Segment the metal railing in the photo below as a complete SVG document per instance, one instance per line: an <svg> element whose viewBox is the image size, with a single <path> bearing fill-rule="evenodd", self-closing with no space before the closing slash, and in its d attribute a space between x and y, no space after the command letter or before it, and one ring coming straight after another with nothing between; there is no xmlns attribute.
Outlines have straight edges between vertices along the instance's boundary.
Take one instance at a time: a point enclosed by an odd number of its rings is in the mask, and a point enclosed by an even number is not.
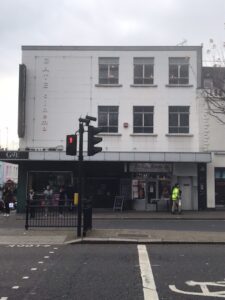
<svg viewBox="0 0 225 300"><path fill-rule="evenodd" d="M36 201L32 202L27 199L26 212L26 218L25 227L27 231L31 227L74 227L74 228L78 226L78 220L77 207L72 202L68 202L64 205L60 205L61 202L50 205L46 205L41 201ZM83 230L83 236L85 236L88 230L92 230L92 202L85 200L83 204L83 209L82 207L83 215L83 220L82 224Z"/></svg>
<svg viewBox="0 0 225 300"><path fill-rule="evenodd" d="M32 204L28 201L27 200L26 213L26 219L25 228L27 229L30 227L77 227L77 207L72 204L60 205L50 205L36 204Z"/></svg>

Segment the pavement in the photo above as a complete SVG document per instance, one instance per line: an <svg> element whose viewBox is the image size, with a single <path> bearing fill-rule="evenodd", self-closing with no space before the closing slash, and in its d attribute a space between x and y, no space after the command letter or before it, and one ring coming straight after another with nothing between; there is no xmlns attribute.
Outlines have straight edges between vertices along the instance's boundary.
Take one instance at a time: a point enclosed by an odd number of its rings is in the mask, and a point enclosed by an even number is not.
<svg viewBox="0 0 225 300"><path fill-rule="evenodd" d="M97 220L104 224L104 220L117 220L121 223L121 228L101 229L94 228L86 233L86 237L77 237L77 228L31 228L25 230L25 214L18 214L13 210L8 218L0 214L0 245L23 246L39 245L89 243L122 243L133 244L143 243L147 244L151 243L160 244L178 243L205 244L225 244L225 232L212 231L208 232L204 231L183 230L147 229L124 229L122 224L128 220L206 220L211 221L218 220L225 221L225 210L188 211L184 212L180 215L173 215L168 212L155 212L115 211L117 212L97 210L93 212L93 223Z"/></svg>

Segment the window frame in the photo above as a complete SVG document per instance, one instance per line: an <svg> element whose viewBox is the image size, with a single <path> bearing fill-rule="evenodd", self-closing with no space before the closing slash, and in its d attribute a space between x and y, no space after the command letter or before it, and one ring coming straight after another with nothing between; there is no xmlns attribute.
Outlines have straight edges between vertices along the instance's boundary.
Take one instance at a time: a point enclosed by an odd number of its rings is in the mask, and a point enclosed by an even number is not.
<svg viewBox="0 0 225 300"><path fill-rule="evenodd" d="M118 85L119 83L119 57L99 57L98 60L98 69L99 73L98 77L98 81L100 85ZM106 72L106 76L105 77L104 72ZM105 66L105 71L104 69Z"/></svg>
<svg viewBox="0 0 225 300"><path fill-rule="evenodd" d="M189 69L190 61L189 57L169 57L169 85L189 85ZM182 76L181 72L187 72L187 74L186 76ZM175 71L177 74L174 75Z"/></svg>
<svg viewBox="0 0 225 300"><path fill-rule="evenodd" d="M154 106L133 106L133 133L136 134L153 134L154 132ZM139 125L135 125L135 117L140 116L141 114L141 124ZM149 117L150 115L150 119L151 125L145 125L146 121L146 117ZM138 110L140 111L135 111L135 109Z"/></svg>
<svg viewBox="0 0 225 300"><path fill-rule="evenodd" d="M152 57L134 57L133 60L133 84L136 85L153 85L154 83L154 58ZM135 70L137 66L141 67L142 70L141 71L142 75L141 76L135 75ZM147 67L150 67L150 76L145 76Z"/></svg>
<svg viewBox="0 0 225 300"><path fill-rule="evenodd" d="M189 134L190 132L190 106L169 106L168 109L168 130L169 134ZM171 124L171 117L174 116L172 115L177 116L177 125ZM182 122L186 123L185 122L184 118L182 121L182 116L185 117L188 124L189 125L182 125ZM170 111L173 109L174 111ZM176 109L178 111L175 111ZM175 130L176 128L177 130L177 131ZM185 110L186 108L186 112Z"/></svg>
<svg viewBox="0 0 225 300"><path fill-rule="evenodd" d="M99 106L98 107L98 126L102 128L102 133L118 133L119 115L119 106L107 106L101 105ZM113 115L116 115L116 125L114 124L112 124L113 119ZM102 117L103 115L106 120L106 124L102 124ZM102 108L102 112L101 110Z"/></svg>

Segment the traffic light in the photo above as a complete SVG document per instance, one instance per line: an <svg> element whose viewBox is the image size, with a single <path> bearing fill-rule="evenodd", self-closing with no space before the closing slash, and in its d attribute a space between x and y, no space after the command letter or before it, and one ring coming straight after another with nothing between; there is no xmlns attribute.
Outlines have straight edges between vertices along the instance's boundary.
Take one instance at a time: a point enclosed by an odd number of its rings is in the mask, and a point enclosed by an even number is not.
<svg viewBox="0 0 225 300"><path fill-rule="evenodd" d="M95 147L95 145L101 142L103 138L94 136L102 131L102 128L100 128L88 125L88 156L92 156L96 154L97 153L102 151L102 147Z"/></svg>
<svg viewBox="0 0 225 300"><path fill-rule="evenodd" d="M66 155L75 156L76 156L77 150L77 135L67 135L66 138Z"/></svg>

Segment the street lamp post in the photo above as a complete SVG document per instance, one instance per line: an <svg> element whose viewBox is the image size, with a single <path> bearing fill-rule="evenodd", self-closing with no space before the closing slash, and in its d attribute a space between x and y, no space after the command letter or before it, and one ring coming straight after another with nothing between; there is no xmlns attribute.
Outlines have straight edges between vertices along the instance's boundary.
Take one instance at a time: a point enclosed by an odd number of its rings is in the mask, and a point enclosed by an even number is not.
<svg viewBox="0 0 225 300"><path fill-rule="evenodd" d="M5 127L6 131L6 147L8 151L8 127Z"/></svg>

